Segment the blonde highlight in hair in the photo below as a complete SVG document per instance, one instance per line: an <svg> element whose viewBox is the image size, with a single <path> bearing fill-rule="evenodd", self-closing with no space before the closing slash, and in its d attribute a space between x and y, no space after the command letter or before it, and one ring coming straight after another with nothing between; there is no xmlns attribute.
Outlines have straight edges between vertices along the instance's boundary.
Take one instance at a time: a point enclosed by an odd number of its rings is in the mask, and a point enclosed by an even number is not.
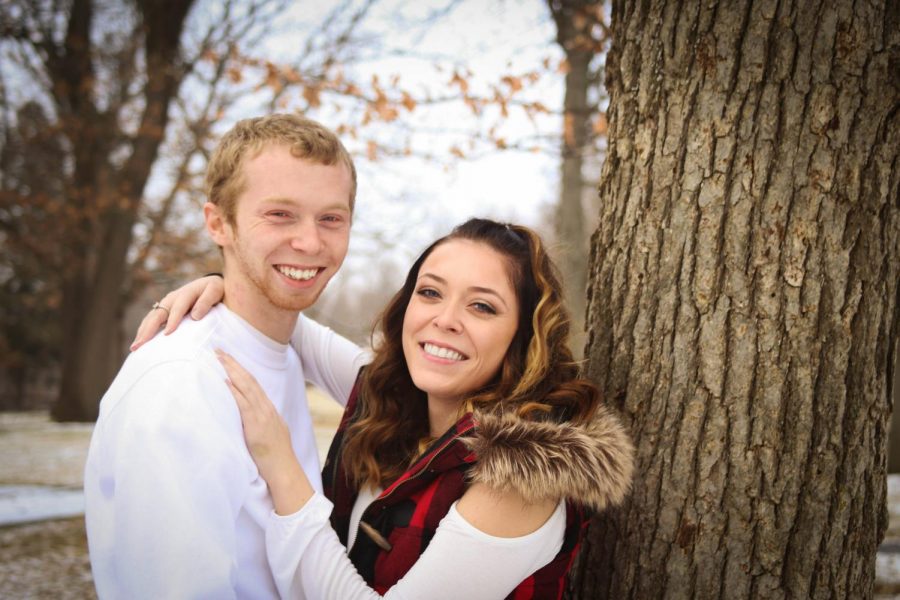
<svg viewBox="0 0 900 600"><path fill-rule="evenodd" d="M350 210L354 208L357 183L356 170L352 158L335 134L317 122L296 114L277 113L270 115L241 120L220 140L209 161L206 176L206 194L210 202L219 206L228 223L235 224L236 203L245 186L243 164L258 155L267 146L286 146L293 156L327 166L342 164L348 168L351 179Z"/></svg>
<svg viewBox="0 0 900 600"><path fill-rule="evenodd" d="M588 421L596 411L600 401L599 391L592 383L580 377L579 367L569 348L569 318L564 304L557 270L537 233L526 227L499 223L483 219L471 219L428 247L412 266L404 284L388 304L379 321L382 342L375 348L374 360L363 373L360 390L360 413L345 435L343 453L344 469L353 483L386 486L401 475L421 450L419 443L429 435L426 395L413 384L402 349L402 328L406 308L412 296L421 265L436 247L451 240L463 239L485 244L505 258L519 307L520 322L496 376L462 401L479 412L512 413L529 420L554 420L581 423Z"/></svg>

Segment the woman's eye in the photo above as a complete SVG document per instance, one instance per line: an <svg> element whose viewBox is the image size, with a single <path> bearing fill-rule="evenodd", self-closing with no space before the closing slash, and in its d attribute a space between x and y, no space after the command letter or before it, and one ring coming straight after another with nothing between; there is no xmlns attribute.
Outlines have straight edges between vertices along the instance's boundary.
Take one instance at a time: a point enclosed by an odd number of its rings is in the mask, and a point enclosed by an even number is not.
<svg viewBox="0 0 900 600"><path fill-rule="evenodd" d="M479 312L486 314L496 314L496 310L490 304L482 302L475 302L472 306Z"/></svg>
<svg viewBox="0 0 900 600"><path fill-rule="evenodd" d="M440 298L439 294L436 290L429 288L422 288L416 291L416 294L426 298Z"/></svg>

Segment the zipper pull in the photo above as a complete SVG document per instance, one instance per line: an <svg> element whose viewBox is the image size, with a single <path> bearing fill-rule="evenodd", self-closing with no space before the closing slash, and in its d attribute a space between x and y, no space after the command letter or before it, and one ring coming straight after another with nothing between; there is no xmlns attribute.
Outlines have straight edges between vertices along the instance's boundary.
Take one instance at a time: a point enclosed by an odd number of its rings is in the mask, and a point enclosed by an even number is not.
<svg viewBox="0 0 900 600"><path fill-rule="evenodd" d="M388 552L392 550L392 545L373 527L367 523L361 520L359 523L359 529L366 533L375 543L379 547Z"/></svg>

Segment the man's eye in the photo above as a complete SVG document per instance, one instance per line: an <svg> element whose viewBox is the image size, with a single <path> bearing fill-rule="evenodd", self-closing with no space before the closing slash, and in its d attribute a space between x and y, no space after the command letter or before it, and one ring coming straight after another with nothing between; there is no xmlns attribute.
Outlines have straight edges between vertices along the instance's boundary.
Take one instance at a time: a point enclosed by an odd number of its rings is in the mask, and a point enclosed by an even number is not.
<svg viewBox="0 0 900 600"><path fill-rule="evenodd" d="M343 226L347 221L345 217L336 213L335 215L325 215L320 218L320 222L325 226L330 227L335 227L339 228Z"/></svg>
<svg viewBox="0 0 900 600"><path fill-rule="evenodd" d="M267 214L271 217L278 218L288 218L291 214L285 211L271 211Z"/></svg>

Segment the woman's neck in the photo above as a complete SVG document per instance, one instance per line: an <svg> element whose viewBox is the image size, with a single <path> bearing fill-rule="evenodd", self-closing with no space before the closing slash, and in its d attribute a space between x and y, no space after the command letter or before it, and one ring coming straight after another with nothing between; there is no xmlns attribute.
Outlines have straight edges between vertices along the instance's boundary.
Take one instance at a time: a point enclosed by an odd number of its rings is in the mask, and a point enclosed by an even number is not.
<svg viewBox="0 0 900 600"><path fill-rule="evenodd" d="M458 399L440 399L429 396L428 401L429 434L434 439L438 438L450 428L459 419L459 410L461 401Z"/></svg>

